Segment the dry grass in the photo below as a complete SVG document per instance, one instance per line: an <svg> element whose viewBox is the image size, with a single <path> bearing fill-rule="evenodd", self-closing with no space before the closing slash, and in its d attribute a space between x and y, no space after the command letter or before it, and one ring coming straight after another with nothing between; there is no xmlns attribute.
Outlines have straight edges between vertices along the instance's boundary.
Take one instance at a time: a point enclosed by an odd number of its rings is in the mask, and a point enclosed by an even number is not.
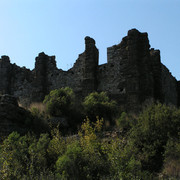
<svg viewBox="0 0 180 180"><path fill-rule="evenodd" d="M170 159L165 163L164 167L163 174L164 175L167 177L171 177L176 179L180 179L180 163L178 159Z"/></svg>
<svg viewBox="0 0 180 180"><path fill-rule="evenodd" d="M29 107L28 109L31 111L34 107L35 108L41 113L45 112L46 108L44 104L42 103L32 103Z"/></svg>
<svg viewBox="0 0 180 180"><path fill-rule="evenodd" d="M19 102L18 101L18 106L23 108L26 109L26 107L22 104Z"/></svg>

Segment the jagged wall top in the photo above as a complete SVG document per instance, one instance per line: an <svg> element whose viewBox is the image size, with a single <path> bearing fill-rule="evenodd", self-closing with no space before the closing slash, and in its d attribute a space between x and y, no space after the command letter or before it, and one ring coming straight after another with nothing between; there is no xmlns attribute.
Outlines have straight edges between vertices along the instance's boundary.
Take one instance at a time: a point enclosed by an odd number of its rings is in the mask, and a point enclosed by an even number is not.
<svg viewBox="0 0 180 180"><path fill-rule="evenodd" d="M132 109L148 99L154 99L159 100L162 102L171 103L177 105L179 97L179 90L176 79L172 76L164 65L162 65L160 58L160 53L158 50L150 49L150 47L147 33L140 33L136 28L128 31L127 36L123 38L120 44L107 48L107 54L108 60L106 64L98 65L99 56L99 52L96 46L95 40L89 36L85 37L85 51L81 54L80 54L73 67L67 71L60 70L56 66L55 56L49 56L44 53L41 53L36 57L35 68L31 71L25 68L21 68L15 64L11 64L9 59L7 56L3 56L0 60L0 92L3 94L7 93L18 97L22 104L28 104L35 101L42 101L44 97L50 90L67 86L71 87L77 95L78 99L81 99L89 93L95 91L107 91L111 97L116 99L120 104L130 109Z"/></svg>

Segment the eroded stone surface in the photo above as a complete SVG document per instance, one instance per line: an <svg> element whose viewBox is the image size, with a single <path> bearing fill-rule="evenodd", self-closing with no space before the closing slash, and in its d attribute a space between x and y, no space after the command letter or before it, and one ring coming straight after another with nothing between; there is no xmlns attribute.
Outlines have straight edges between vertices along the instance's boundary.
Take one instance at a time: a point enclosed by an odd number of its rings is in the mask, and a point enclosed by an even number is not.
<svg viewBox="0 0 180 180"><path fill-rule="evenodd" d="M0 104L11 104L17 107L18 106L18 102L16 97L6 94L2 95L0 95Z"/></svg>
<svg viewBox="0 0 180 180"><path fill-rule="evenodd" d="M14 131L16 131L20 133L25 133L29 127L28 126L27 122L33 118L30 113L30 112L18 106L17 101L18 100L14 97L9 95L1 95L0 98L0 141L2 141L2 137L6 136L13 132Z"/></svg>

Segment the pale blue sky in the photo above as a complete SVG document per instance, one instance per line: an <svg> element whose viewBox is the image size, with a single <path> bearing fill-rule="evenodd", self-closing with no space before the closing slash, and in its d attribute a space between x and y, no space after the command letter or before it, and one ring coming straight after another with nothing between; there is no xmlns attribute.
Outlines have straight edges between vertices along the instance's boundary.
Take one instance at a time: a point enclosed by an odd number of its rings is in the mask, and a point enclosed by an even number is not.
<svg viewBox="0 0 180 180"><path fill-rule="evenodd" d="M128 29L136 28L142 32L148 32L151 48L160 49L162 62L166 65L175 77L180 80L180 0L0 0L0 55L8 55L10 58L12 63L32 69L34 68L35 57L42 51L49 55L55 55L56 57L58 67L65 70L71 67L78 57L78 55L84 51L84 37L88 35L95 39L97 47L100 52L100 64L105 63L107 58L107 47L118 44L127 33Z"/></svg>

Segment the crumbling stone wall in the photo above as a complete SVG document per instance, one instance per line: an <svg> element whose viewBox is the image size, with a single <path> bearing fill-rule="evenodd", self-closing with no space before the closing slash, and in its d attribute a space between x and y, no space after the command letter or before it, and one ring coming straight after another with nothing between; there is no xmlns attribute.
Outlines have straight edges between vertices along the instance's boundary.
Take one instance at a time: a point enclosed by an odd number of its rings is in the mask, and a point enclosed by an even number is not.
<svg viewBox="0 0 180 180"><path fill-rule="evenodd" d="M171 74L165 66L161 63L160 54L159 50L150 49L150 47L147 33L141 33L135 29L129 31L127 36L123 38L121 43L108 48L107 51L107 57L108 61L107 64L101 65L99 68L99 78L100 82L98 87L100 91L107 91L117 99L117 96L120 103L125 105L126 109L139 109L139 105L143 104L147 100L153 100L168 104L172 104L176 106L178 101L178 97L177 82L175 78Z"/></svg>
<svg viewBox="0 0 180 180"><path fill-rule="evenodd" d="M10 88L11 90L10 86L11 84L10 80L11 74L10 76L11 71L12 67L11 69L10 61L8 56L2 56L0 60L0 93L2 94L6 93L10 93Z"/></svg>
<svg viewBox="0 0 180 180"><path fill-rule="evenodd" d="M27 105L33 102L42 101L45 95L49 93L51 90L68 86L74 90L78 98L82 98L92 91L106 91L111 97L115 99L128 110L135 110L139 109L139 106L149 99L157 100L163 103L168 103L176 105L180 104L179 96L180 90L179 82L171 75L166 67L161 63L159 50L150 49L150 47L147 33L141 33L135 29L129 30L127 36L123 38L120 44L107 48L107 63L102 65L98 65L99 52L95 44L95 40L89 37L85 37L85 51L81 54L80 54L73 67L67 71L62 70L57 68L55 58L55 56L49 56L44 53L40 53L35 62L35 67L32 71L25 68L21 68L15 64L11 64L9 59L7 56L3 56L0 60L0 90L1 94L7 93L16 96L23 105Z"/></svg>
<svg viewBox="0 0 180 180"><path fill-rule="evenodd" d="M0 60L0 93L3 94L12 94L21 99L22 97L22 100L26 101L27 98L28 100L28 102L31 97L29 93L31 90L31 83L33 80L33 76L32 71L29 71L31 70L24 68L26 67L21 68L15 64L11 64L8 56L2 56Z"/></svg>
<svg viewBox="0 0 180 180"><path fill-rule="evenodd" d="M178 104L178 96L177 81L171 74L167 68L162 64L162 88L163 92L162 90L163 98L164 96L163 102L167 104L171 104L177 106Z"/></svg>
<svg viewBox="0 0 180 180"><path fill-rule="evenodd" d="M151 69L150 57L149 48L149 41L146 33L141 33L134 29L128 32L128 36L124 37L121 43L117 45L111 47L107 49L108 61L107 65L102 65L99 69L99 78L101 81L99 87L99 91L107 91L115 96L122 95L118 97L126 107L131 109L138 108L139 105L147 99L153 97L153 87L151 86L153 83L153 79Z"/></svg>
<svg viewBox="0 0 180 180"><path fill-rule="evenodd" d="M180 107L180 81L177 81L177 86L178 98L178 107Z"/></svg>
<svg viewBox="0 0 180 180"><path fill-rule="evenodd" d="M162 66L160 56L160 51L158 50L150 49L150 59L152 70L153 82L152 86L153 84L153 95L154 99L159 101L160 102L164 102L164 96L162 92Z"/></svg>

